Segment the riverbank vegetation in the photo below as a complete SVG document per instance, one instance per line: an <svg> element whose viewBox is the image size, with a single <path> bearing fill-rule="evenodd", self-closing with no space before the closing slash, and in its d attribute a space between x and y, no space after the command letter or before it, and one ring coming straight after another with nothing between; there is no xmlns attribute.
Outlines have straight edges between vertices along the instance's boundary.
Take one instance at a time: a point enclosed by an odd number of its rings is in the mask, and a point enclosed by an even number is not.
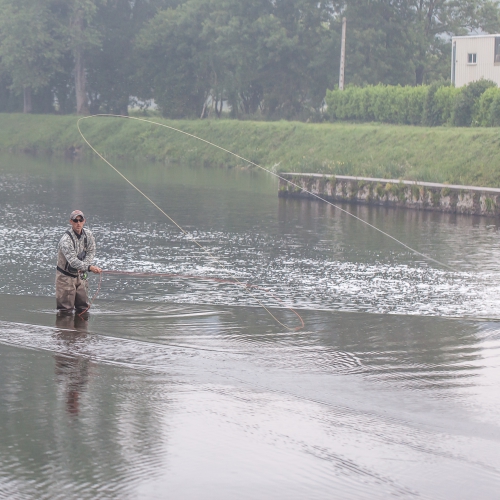
<svg viewBox="0 0 500 500"><path fill-rule="evenodd" d="M282 121L276 122L261 122L226 120L170 120L150 118L214 143L274 171L319 172L342 175L353 175L495 187L500 187L500 130L493 128L471 128L421 127L369 124L323 123L319 124ZM247 167L245 162L201 142L161 127L126 119L102 118L89 118L81 122L81 129L96 149L117 162L130 159L230 167ZM75 116L5 114L0 114L0 151L64 154L76 159L91 153L78 133Z"/></svg>
<svg viewBox="0 0 500 500"><path fill-rule="evenodd" d="M383 84L420 86L449 76L450 35L464 35L476 29L488 34L500 31L500 5L492 0L480 0L388 2L384 0L340 0L333 2L305 0L0 0L0 110L58 114L107 112L127 114L130 103L142 106L153 100L164 117L173 118L215 117L228 112L232 118L321 120L325 93L338 83L342 17L347 17L346 71L345 82L360 86Z"/></svg>
<svg viewBox="0 0 500 500"><path fill-rule="evenodd" d="M410 87L377 85L362 88L353 86L347 88L343 91L327 91L326 101L328 106L328 115L332 121L380 122L384 123L435 126L440 126L477 127L500 126L500 90L493 81L480 80L460 88L438 83L426 86Z"/></svg>

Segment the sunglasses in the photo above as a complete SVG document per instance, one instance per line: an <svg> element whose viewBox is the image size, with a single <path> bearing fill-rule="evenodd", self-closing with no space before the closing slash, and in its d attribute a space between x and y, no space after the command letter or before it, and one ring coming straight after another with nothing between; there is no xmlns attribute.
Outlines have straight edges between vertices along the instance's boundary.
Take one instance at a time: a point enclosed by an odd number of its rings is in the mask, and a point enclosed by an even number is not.
<svg viewBox="0 0 500 500"><path fill-rule="evenodd" d="M85 220L82 218L78 218L76 219L72 219L73 222L78 222L76 223L82 222Z"/></svg>

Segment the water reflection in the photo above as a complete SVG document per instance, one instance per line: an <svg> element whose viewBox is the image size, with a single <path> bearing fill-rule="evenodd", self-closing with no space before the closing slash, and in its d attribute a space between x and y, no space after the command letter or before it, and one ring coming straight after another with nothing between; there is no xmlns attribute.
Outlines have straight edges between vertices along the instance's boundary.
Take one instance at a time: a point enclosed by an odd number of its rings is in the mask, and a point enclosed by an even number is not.
<svg viewBox="0 0 500 500"><path fill-rule="evenodd" d="M64 388L66 403L66 408L69 414L76 415L80 412L80 404L81 394L85 391L89 376L89 359L86 357L74 355L76 345L84 343L87 337L88 319L88 314L84 317L77 314L61 313L56 314L56 327L61 329L55 333L57 342L62 345L67 349L67 353L59 353L54 355L55 365L55 372L57 381Z"/></svg>
<svg viewBox="0 0 500 500"><path fill-rule="evenodd" d="M56 315L55 326L61 329L61 335L68 333L67 330L70 330L75 333L84 333L88 331L88 328L90 313L86 313L82 315L72 313L58 312Z"/></svg>
<svg viewBox="0 0 500 500"><path fill-rule="evenodd" d="M495 336L500 330L499 324L439 318L398 315L377 315L360 313L301 311L307 328L298 332L285 330L270 323L267 313L261 308L200 306L138 302L101 302L86 322L74 315L57 318L57 330L49 329L42 335L39 328L26 323L50 325L51 314L36 313L35 303L53 303L48 299L0 295L0 303L10 313L3 313L1 317L12 322L0 321L0 341L21 346L41 349L70 357L151 369L172 374L173 362L195 358L234 361L246 359L263 368L290 370L294 373L312 373L337 375L354 374L377 381L385 386L432 392L438 398L462 397L458 389L481 385L481 375L485 367L484 330L488 330L489 356L496 352ZM293 316L287 311L273 310L283 322L293 322Z"/></svg>
<svg viewBox="0 0 500 500"><path fill-rule="evenodd" d="M99 364L97 355L100 349L95 335L87 331L88 323L74 316L64 318L58 317L56 327L44 327L19 323L1 324L0 359L0 472L0 498L31 499L119 499L134 498L133 489L138 481L156 477L160 471L164 448L168 442L168 423L163 422L170 409L170 381L166 378L159 379L152 374L138 370L124 369L111 363ZM109 351L119 350L120 342L116 341ZM33 300L28 315L33 315ZM53 312L47 319L53 323ZM4 303L0 302L0 311L4 309ZM12 337L7 340L9 329Z"/></svg>

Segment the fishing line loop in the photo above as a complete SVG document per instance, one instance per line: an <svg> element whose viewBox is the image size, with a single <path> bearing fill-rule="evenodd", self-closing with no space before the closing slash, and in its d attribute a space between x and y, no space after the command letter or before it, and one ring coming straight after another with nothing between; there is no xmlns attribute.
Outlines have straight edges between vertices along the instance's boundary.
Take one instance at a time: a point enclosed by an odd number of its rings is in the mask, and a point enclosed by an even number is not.
<svg viewBox="0 0 500 500"><path fill-rule="evenodd" d="M281 326L290 331L296 331L302 329L305 325L301 316L292 308L286 305L268 290L254 285L248 285L235 277L230 282L239 286L245 287L254 300ZM126 118L149 123L176 131L197 139L223 150L245 161L249 161L227 150L191 134L169 126L149 120L122 115L104 114L97 114L79 118L77 122L77 127L81 136L86 143L92 150L100 158L117 173L131 186L145 198L177 227L188 239L194 243L224 269L231 272L224 264L205 247L198 242L195 237L187 231L170 216L148 196L134 184L125 176L101 154L96 150L83 134L80 127L80 122L86 119L106 116L104 117ZM250 288L257 288L265 292L279 302L283 304L284 308L294 313L300 321L299 327L291 327L281 322L250 290ZM102 272L99 284L99 289L102 281ZM82 314L86 312L90 309L91 302L88 308ZM92 300L96 297L97 293Z"/></svg>
<svg viewBox="0 0 500 500"><path fill-rule="evenodd" d="M77 127L81 136L86 143L97 155L100 158L114 170L129 184L136 190L175 225L180 231L200 248L204 251L214 260L225 269L229 271L225 266L221 264L219 259L214 256L191 235L185 230L150 198L136 186L127 178L90 144L82 132L80 126L80 122L87 119L99 117L107 117L128 119L147 123L165 128L200 141L227 153L243 161L260 169L298 189L344 213L387 237L413 253L427 260L435 263L454 272L455 269L448 265L423 253L416 250L390 234L382 230L370 223L317 194L302 187L291 180L284 177L275 172L214 143L187 132L168 125L143 118L112 114L95 114L90 116L80 117L77 122ZM265 305L249 292L253 297L271 316L277 323L289 330L298 330L304 327L304 322L298 313L288 306L287 308L298 316L301 322L301 326L296 328L292 328L279 321ZM243 287L244 283L233 277L235 283Z"/></svg>
<svg viewBox="0 0 500 500"><path fill-rule="evenodd" d="M81 132L79 124L81 120L97 117L109 117L124 118L144 122L163 127L168 129L198 140L227 153L260 169L285 182L350 216L391 239L413 253L448 269L455 272L454 268L442 262L416 250L390 234L380 229L361 218L357 216L317 194L310 191L295 183L291 180L283 177L275 172L220 146L197 136L171 126L142 118L128 116L124 115L106 114L97 114L79 118L77 123L78 129L82 137L96 154L118 172L117 170L94 149Z"/></svg>

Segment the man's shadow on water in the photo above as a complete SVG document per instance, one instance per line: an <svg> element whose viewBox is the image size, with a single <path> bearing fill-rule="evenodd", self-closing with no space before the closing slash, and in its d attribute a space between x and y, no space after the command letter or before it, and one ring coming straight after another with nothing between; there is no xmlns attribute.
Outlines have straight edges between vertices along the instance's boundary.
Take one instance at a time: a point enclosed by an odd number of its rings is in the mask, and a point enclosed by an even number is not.
<svg viewBox="0 0 500 500"><path fill-rule="evenodd" d="M58 382L64 386L65 393L66 409L70 415L78 415L80 410L80 398L82 393L86 390L89 374L89 360L87 356L78 355L78 351L85 345L85 341L87 337L88 320L88 316L82 317L76 314L69 313L58 313L56 317L56 327L61 329L56 334L58 340L64 346L67 353L58 353L54 355L55 363L55 372Z"/></svg>

